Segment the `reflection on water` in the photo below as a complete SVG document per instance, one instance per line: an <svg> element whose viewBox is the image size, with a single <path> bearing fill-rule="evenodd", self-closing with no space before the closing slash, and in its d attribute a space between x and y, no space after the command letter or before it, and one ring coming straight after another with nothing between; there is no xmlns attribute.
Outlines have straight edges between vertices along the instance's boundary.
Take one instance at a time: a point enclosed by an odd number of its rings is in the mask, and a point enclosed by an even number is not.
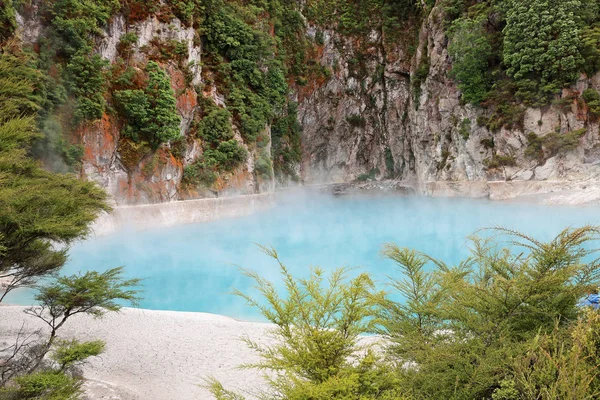
<svg viewBox="0 0 600 400"><path fill-rule="evenodd" d="M450 263L456 263L468 253L464 239L479 228L499 225L523 231L540 239L549 239L566 227L600 223L600 207L543 206L534 204L504 203L465 199L440 199L387 196L333 197L311 193L286 197L274 208L251 216L199 224L157 229L143 232L125 231L105 237L92 238L73 247L70 253L70 260L61 273L68 274L89 270L101 270L124 265L128 276L144 278L144 299L139 306L151 309L210 312L243 319L258 319L256 312L245 305L243 300L229 294L232 289L250 290L251 282L240 275L237 266L256 270L264 277L279 282L278 265L258 249L257 244L275 247L284 262L295 275L305 274L311 266L319 266L327 270L340 266L358 267L357 271L368 271L379 281L398 274L393 263L379 256L382 243L389 242L415 248ZM21 291L8 298L6 302L31 304L31 293Z"/></svg>

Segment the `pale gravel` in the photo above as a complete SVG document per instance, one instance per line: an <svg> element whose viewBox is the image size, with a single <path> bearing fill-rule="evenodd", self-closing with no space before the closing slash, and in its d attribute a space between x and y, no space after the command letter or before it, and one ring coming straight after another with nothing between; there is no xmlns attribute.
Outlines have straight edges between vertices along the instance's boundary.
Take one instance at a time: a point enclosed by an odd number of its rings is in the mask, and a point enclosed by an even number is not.
<svg viewBox="0 0 600 400"><path fill-rule="evenodd" d="M265 388L265 381L257 371L238 368L240 364L257 361L257 355L240 339L246 336L261 344L272 343L273 339L267 334L273 325L263 323L243 322L214 314L131 309L124 309L118 313L112 313L99 320L80 314L69 320L59 334L64 338L77 338L81 340L103 339L106 343L106 351L102 356L93 358L83 369L89 399L122 399L166 400L211 399L210 393L202 386L204 379L212 376L223 383L225 387L238 390L252 398L260 390ZM12 340L24 322L27 332L44 327L40 321L23 313L24 306L1 306L0 311L0 346Z"/></svg>

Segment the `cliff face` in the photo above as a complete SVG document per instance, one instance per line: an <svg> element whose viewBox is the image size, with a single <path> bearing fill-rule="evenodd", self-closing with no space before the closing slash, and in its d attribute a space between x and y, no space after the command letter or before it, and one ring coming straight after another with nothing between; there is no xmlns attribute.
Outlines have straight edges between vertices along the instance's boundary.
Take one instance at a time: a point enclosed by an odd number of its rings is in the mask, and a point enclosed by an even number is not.
<svg viewBox="0 0 600 400"><path fill-rule="evenodd" d="M96 181L110 193L118 204L138 204L155 203L196 198L251 194L273 190L274 183L272 177L258 177L253 166L258 156L257 146L245 142L235 124L229 119L228 123L233 131L233 138L248 154L244 162L230 171L220 174L213 184L200 187L183 184L185 167L191 166L201 158L204 151L202 138L197 134L198 121L202 119L202 109L199 105L200 101L213 103L218 107L226 108L219 86L210 82L203 76L202 61L203 47L196 30L172 16L166 19L157 14L131 20L121 13L111 16L102 33L94 39L93 51L106 61L109 69L132 68L144 81L144 67L151 60L156 60L167 75L176 100L176 110L179 117L180 139L153 148L144 143L134 143L123 134L126 122L115 111L115 105L109 94L104 95L111 107L104 112L101 118L76 124L75 130L70 125L70 112L58 111L63 129L70 143L83 146L83 154L77 171L82 177ZM18 33L24 44L38 50L46 35L51 34L49 25L42 14L44 2L37 0L16 15L20 28ZM124 56L122 46L122 37L134 34L134 42ZM171 47L183 44L182 57L176 60ZM270 156L270 141L262 145L260 151ZM270 127L266 124L263 129L266 138L270 138Z"/></svg>
<svg viewBox="0 0 600 400"><path fill-rule="evenodd" d="M345 182L360 179L394 178L413 182L423 192L427 192L427 185L433 182L491 181L502 180L594 180L600 176L599 125L590 115L580 95L587 89L600 89L600 74L589 78L583 75L575 85L563 91L560 99L542 108L525 108L522 126L492 130L480 123L491 111L461 103L459 89L450 75L452 64L448 51L448 37L442 26L442 7L434 7L419 28L417 51L411 56L407 44L385 46L381 35L373 31L366 44L367 61L362 81L353 76L354 47L351 41L331 31L326 32L320 62L333 68L334 64L340 66L332 79L305 99L300 100L300 119L303 126L303 177L306 182ZM575 148L539 161L525 154L531 142L527 135L534 132L539 139L555 134L564 135L580 130ZM424 67L427 73L419 79Z"/></svg>
<svg viewBox="0 0 600 400"><path fill-rule="evenodd" d="M517 180L594 180L600 173L599 126L580 97L587 88L600 89L600 74L590 78L583 76L556 101L542 108L525 108L521 123L491 128L483 122L490 117L491 110L463 104L455 81L450 76L452 64L448 51L448 35L443 26L443 8L435 5L425 16L409 19L392 42L383 30L373 30L360 37L342 34L333 26L323 26L307 21L304 35L314 44L313 61L329 72L326 78L299 85L293 84L291 97L298 102L298 119L301 125L301 162L296 166L304 183L348 182L358 180L396 179L412 182L424 193L429 182L447 182ZM153 149L139 149L123 137L124 122L108 111L97 121L80 124L71 140L84 146L81 174L100 183L121 203L149 203L194 198L256 193L273 190L272 174L257 174L255 164L262 157L271 158L271 132L268 122L259 136L266 138L260 147L248 142L234 121L230 120L234 138L248 153L246 161L229 172L220 174L214 183L203 189L184 184L184 169L201 159L206 149L197 134L198 124L206 114L201 104L209 100L218 107L228 108L219 82L203 66L204 43L196 29L174 18L162 22L156 14L134 21L119 13L112 16L95 42L94 51L113 65L122 62L121 37L134 32L136 40L125 60L127 65L139 70L150 60L157 59L168 43L184 44L185 56L177 61L162 57L160 64L168 74L175 97L182 139ZM36 45L46 31L33 2L18 18L24 42ZM532 157L532 139L540 141L577 132L574 145L566 151L555 151L540 157Z"/></svg>

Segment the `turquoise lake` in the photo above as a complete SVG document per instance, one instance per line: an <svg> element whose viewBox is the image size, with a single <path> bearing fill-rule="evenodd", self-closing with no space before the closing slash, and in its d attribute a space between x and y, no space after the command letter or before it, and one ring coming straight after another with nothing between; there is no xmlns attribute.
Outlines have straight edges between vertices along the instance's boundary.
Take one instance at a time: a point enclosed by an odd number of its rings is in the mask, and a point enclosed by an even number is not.
<svg viewBox="0 0 600 400"><path fill-rule="evenodd" d="M261 320L256 311L245 305L243 300L230 294L234 288L251 293L252 282L241 275L237 266L257 271L261 276L280 284L278 265L258 248L257 244L274 247L294 275L304 276L312 265L328 270L344 266L371 273L383 289L386 276L399 276L394 263L379 256L382 244L389 242L423 251L448 263L456 263L468 255L465 238L480 228L498 226L520 230L539 239L550 239L564 228L600 223L600 207L545 206L534 204L467 199L438 199L415 197L377 196L336 197L314 194L285 195L272 209L245 217L138 232L132 230L91 238L72 247L68 263L61 274L72 274L88 270L101 270L124 265L127 276L143 278L144 299L139 306L149 309L210 312L247 320ZM18 291L7 298L8 303L31 304L31 292Z"/></svg>

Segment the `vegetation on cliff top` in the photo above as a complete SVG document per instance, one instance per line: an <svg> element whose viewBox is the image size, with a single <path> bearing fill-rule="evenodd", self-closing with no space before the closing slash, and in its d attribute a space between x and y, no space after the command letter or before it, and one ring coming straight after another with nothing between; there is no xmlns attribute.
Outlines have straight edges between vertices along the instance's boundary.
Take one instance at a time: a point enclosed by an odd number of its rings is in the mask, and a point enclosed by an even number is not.
<svg viewBox="0 0 600 400"><path fill-rule="evenodd" d="M444 0L443 4L450 40L449 50L453 61L452 74L457 81L464 101L490 109L485 125L494 131L504 126L513 127L523 117L523 106L546 106L559 95L562 89L574 83L583 72L590 76L598 71L600 44L597 27L600 22L600 6L596 0L579 0L557 1L536 0L525 2L514 0L488 0L484 1Z"/></svg>

